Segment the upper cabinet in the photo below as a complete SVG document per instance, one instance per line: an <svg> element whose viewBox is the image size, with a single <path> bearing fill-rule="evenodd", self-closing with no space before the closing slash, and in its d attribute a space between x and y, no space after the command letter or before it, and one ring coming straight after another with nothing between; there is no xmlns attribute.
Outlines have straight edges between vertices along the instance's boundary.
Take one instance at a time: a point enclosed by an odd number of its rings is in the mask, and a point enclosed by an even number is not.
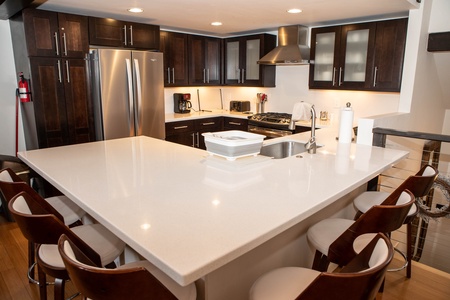
<svg viewBox="0 0 450 300"><path fill-rule="evenodd" d="M206 37L205 36L189 35L188 38L189 62L189 85L221 85L222 59L222 40L218 38Z"/></svg>
<svg viewBox="0 0 450 300"><path fill-rule="evenodd" d="M379 91L399 91L400 87L407 26L407 19L385 21L318 28L312 28L310 77L309 84L310 88L325 89L368 90Z"/></svg>
<svg viewBox="0 0 450 300"><path fill-rule="evenodd" d="M83 16L30 9L25 9L22 14L24 25L28 56L67 57L80 58L84 57L88 51L89 47L88 38L88 21L87 17Z"/></svg>
<svg viewBox="0 0 450 300"><path fill-rule="evenodd" d="M137 49L147 49L154 50L159 49L160 38L159 35L159 26L137 23L121 21L107 18L103 18L89 17L89 42L91 45L115 47L121 47Z"/></svg>
<svg viewBox="0 0 450 300"><path fill-rule="evenodd" d="M261 35L256 35L240 37L225 39L224 45L225 61L225 85L253 86L275 87L275 66L261 65L257 64L257 61L263 56L276 47L276 36L267 34L259 34Z"/></svg>
<svg viewBox="0 0 450 300"><path fill-rule="evenodd" d="M164 54L164 82L166 87L175 86L187 86L189 82L188 79L188 49L187 51L188 43L188 36L187 34L172 32L167 32L161 31L160 36L160 49Z"/></svg>

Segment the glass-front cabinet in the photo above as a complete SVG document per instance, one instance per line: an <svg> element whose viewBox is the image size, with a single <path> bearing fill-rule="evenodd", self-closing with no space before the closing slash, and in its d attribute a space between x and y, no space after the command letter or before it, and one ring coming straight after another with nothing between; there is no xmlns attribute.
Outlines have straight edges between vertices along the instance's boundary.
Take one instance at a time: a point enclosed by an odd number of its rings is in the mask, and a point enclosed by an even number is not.
<svg viewBox="0 0 450 300"><path fill-rule="evenodd" d="M400 87L407 26L407 19L385 21L327 27L313 28L311 32L311 57L309 85L311 89L336 89L359 90L390 91L399 91Z"/></svg>
<svg viewBox="0 0 450 300"><path fill-rule="evenodd" d="M225 39L225 53L225 85L231 85L254 86L266 86L268 87L275 86L275 66L258 65L257 61L276 46L276 38L274 35L264 34L256 35Z"/></svg>

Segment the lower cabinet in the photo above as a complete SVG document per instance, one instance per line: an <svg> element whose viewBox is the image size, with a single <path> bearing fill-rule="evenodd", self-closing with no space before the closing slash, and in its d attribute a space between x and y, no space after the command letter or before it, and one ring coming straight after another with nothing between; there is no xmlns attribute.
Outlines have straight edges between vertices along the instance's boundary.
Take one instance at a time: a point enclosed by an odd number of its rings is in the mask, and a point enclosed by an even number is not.
<svg viewBox="0 0 450 300"><path fill-rule="evenodd" d="M184 121L166 123L166 141L173 142L189 146L202 149L206 149L204 138L201 133L210 132L214 132L222 130L223 126L223 117L215 117L213 118L208 118Z"/></svg>
<svg viewBox="0 0 450 300"><path fill-rule="evenodd" d="M215 132L225 130L238 130L247 131L248 124L248 120L246 119L227 117L215 117L211 118L207 118L174 122L169 122L165 124L166 132L166 141L174 142L180 144L202 149L206 149L206 147L202 133L209 132Z"/></svg>

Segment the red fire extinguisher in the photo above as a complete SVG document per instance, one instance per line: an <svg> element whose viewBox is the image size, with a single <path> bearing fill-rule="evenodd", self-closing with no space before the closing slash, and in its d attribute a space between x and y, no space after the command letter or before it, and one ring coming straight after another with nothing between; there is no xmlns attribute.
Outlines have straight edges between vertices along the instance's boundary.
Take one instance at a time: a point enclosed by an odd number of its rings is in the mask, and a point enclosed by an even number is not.
<svg viewBox="0 0 450 300"><path fill-rule="evenodd" d="M27 80L24 77L23 72L20 72L19 75L18 90L18 94L21 102L30 102L31 100L31 93L29 89L29 85Z"/></svg>

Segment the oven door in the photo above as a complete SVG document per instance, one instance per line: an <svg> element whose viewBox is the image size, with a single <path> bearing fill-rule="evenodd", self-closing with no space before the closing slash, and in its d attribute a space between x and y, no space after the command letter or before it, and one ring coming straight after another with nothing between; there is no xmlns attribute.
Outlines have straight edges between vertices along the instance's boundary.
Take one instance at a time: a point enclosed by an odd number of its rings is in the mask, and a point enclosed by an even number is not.
<svg viewBox="0 0 450 300"><path fill-rule="evenodd" d="M257 126L253 125L249 125L248 127L248 131L252 133L264 135L266 136L266 139L270 139L290 135L294 132L287 130L274 129L270 128Z"/></svg>

